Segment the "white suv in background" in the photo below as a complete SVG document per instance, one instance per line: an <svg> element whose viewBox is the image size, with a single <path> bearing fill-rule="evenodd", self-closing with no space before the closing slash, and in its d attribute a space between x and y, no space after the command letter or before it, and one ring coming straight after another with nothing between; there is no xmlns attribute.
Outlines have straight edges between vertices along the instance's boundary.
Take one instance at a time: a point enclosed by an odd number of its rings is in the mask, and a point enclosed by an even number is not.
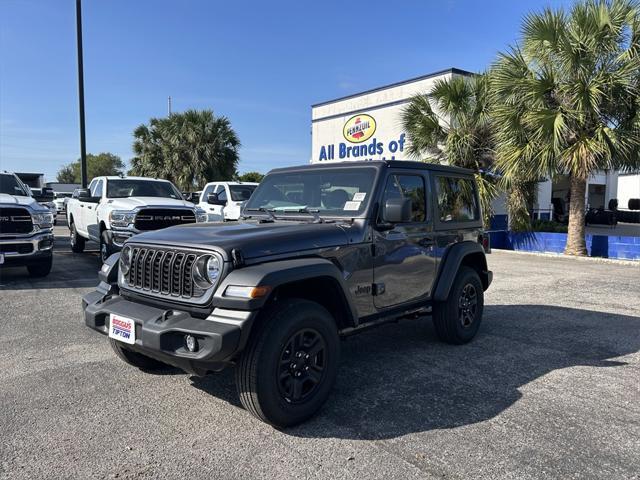
<svg viewBox="0 0 640 480"><path fill-rule="evenodd" d="M198 206L207 212L207 222L223 221L239 220L242 205L250 198L258 183L246 182L211 182L206 185L202 192Z"/></svg>

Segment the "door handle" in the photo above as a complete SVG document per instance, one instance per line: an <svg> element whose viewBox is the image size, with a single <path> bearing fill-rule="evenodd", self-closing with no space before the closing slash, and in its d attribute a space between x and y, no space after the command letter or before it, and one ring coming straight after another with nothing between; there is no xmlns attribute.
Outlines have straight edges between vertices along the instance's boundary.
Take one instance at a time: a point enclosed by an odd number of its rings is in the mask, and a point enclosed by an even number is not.
<svg viewBox="0 0 640 480"><path fill-rule="evenodd" d="M84 208L84 205L80 204L80 207L83 208Z"/></svg>

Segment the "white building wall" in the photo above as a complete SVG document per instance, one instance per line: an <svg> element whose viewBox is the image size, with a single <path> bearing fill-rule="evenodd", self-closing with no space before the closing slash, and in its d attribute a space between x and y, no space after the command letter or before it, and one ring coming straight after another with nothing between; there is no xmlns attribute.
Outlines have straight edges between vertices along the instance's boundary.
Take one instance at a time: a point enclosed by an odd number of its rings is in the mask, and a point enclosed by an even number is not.
<svg viewBox="0 0 640 480"><path fill-rule="evenodd" d="M640 174L619 174L618 176L617 195L619 208L624 209L628 208L628 201L632 198L640 198Z"/></svg>
<svg viewBox="0 0 640 480"><path fill-rule="evenodd" d="M429 93L438 79L449 79L454 75L458 75L454 69L412 80L312 106L312 163L321 162L381 159L392 160L408 159L407 150L408 142L401 124L401 113L413 95ZM361 142L354 142L345 137L343 130L349 120L359 115L372 117L375 122L375 130L370 138Z"/></svg>

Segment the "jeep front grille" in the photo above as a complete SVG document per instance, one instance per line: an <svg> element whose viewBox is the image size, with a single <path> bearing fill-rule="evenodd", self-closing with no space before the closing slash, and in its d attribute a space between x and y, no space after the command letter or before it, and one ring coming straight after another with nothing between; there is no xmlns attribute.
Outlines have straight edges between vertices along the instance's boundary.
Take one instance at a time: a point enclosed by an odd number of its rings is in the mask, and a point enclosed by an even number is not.
<svg viewBox="0 0 640 480"><path fill-rule="evenodd" d="M186 299L202 297L205 292L194 284L192 276L192 267L199 255L191 252L184 252L143 247L132 247L131 266L126 278L127 286L142 293L151 293L169 295Z"/></svg>
<svg viewBox="0 0 640 480"><path fill-rule="evenodd" d="M189 223L194 223L196 220L194 212L188 209L173 209L147 208L139 211L135 218L135 228L142 231L157 230L171 226Z"/></svg>
<svg viewBox="0 0 640 480"><path fill-rule="evenodd" d="M32 218L27 209L21 208L0 208L0 234L5 235L12 235L27 234L33 232L33 227Z"/></svg>

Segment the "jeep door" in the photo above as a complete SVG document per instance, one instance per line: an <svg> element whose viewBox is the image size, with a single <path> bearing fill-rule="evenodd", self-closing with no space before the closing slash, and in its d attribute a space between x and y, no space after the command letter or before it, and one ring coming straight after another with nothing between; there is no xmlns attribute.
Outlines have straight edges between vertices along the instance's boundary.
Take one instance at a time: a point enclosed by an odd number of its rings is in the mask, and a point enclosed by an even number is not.
<svg viewBox="0 0 640 480"><path fill-rule="evenodd" d="M428 172L400 170L390 172L385 180L383 192L379 200L381 206L380 211L388 198L407 198L411 200L411 218L409 222L396 224L390 229L374 229L374 304L377 309L381 309L427 297L431 291L436 271L436 260L434 254L434 236L431 206L427 200L429 196Z"/></svg>

